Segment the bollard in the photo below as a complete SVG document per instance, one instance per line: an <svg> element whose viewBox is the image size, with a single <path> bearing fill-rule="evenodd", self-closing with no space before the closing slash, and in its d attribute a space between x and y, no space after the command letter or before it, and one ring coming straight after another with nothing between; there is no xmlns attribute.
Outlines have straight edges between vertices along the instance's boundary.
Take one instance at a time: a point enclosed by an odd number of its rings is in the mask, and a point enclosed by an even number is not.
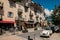
<svg viewBox="0 0 60 40"><path fill-rule="evenodd" d="M28 36L28 40L34 40L29 37L31 36Z"/></svg>
<svg viewBox="0 0 60 40"><path fill-rule="evenodd" d="M28 40L30 40L30 36L28 36Z"/></svg>

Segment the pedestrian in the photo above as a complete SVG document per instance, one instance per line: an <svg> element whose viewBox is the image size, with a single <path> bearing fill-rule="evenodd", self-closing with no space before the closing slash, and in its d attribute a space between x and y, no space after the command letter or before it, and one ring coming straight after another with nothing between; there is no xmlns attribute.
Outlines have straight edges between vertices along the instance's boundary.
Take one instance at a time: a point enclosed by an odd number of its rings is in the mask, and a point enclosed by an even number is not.
<svg viewBox="0 0 60 40"><path fill-rule="evenodd" d="M13 30L13 35L15 35L16 29L16 25L14 25Z"/></svg>

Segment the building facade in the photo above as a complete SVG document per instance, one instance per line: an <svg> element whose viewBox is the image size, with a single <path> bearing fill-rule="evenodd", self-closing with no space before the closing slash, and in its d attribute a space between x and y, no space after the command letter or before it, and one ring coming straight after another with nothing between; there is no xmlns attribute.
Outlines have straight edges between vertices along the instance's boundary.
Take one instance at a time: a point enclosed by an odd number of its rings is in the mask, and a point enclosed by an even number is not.
<svg viewBox="0 0 60 40"><path fill-rule="evenodd" d="M25 27L30 28L34 27L34 26L36 22L39 23L41 22L39 21L44 21L45 19L42 7L35 3L30 0L24 0L20 2L15 0L0 0L0 24L1 28L6 29L12 27L16 27L16 26L22 30L22 26L24 25Z"/></svg>

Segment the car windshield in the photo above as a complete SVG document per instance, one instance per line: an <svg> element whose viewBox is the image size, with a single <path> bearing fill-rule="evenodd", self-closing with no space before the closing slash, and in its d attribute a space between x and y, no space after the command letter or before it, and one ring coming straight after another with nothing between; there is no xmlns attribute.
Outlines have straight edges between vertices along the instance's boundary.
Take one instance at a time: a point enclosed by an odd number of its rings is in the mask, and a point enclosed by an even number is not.
<svg viewBox="0 0 60 40"><path fill-rule="evenodd" d="M46 27L45 30L52 30L48 27Z"/></svg>

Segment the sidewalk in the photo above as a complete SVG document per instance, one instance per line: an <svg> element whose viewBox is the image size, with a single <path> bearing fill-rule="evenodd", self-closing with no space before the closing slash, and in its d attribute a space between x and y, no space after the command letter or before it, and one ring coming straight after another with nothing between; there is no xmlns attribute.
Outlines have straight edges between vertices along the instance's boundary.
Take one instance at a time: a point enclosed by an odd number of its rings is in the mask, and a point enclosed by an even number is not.
<svg viewBox="0 0 60 40"><path fill-rule="evenodd" d="M12 35L13 33L8 32L7 31L5 35L4 33L1 37L0 35L0 40L28 40L26 38L15 36L17 35ZM20 35L25 33L22 33L22 31L18 31L14 33L16 34ZM34 28L30 28L29 27L28 32L34 32ZM40 26L38 29L39 30L41 30Z"/></svg>
<svg viewBox="0 0 60 40"><path fill-rule="evenodd" d="M28 32L34 32L34 28L30 28L29 27ZM38 30L41 30L41 27L38 27Z"/></svg>
<svg viewBox="0 0 60 40"><path fill-rule="evenodd" d="M28 32L34 32L34 28L30 28L29 27ZM20 35L21 34L25 34L21 32L23 31L19 31L14 33L16 33L16 34ZM41 27L38 27L38 30L41 30Z"/></svg>
<svg viewBox="0 0 60 40"><path fill-rule="evenodd" d="M28 40L22 37L20 37L13 35L9 35L11 36L0 36L0 40Z"/></svg>

